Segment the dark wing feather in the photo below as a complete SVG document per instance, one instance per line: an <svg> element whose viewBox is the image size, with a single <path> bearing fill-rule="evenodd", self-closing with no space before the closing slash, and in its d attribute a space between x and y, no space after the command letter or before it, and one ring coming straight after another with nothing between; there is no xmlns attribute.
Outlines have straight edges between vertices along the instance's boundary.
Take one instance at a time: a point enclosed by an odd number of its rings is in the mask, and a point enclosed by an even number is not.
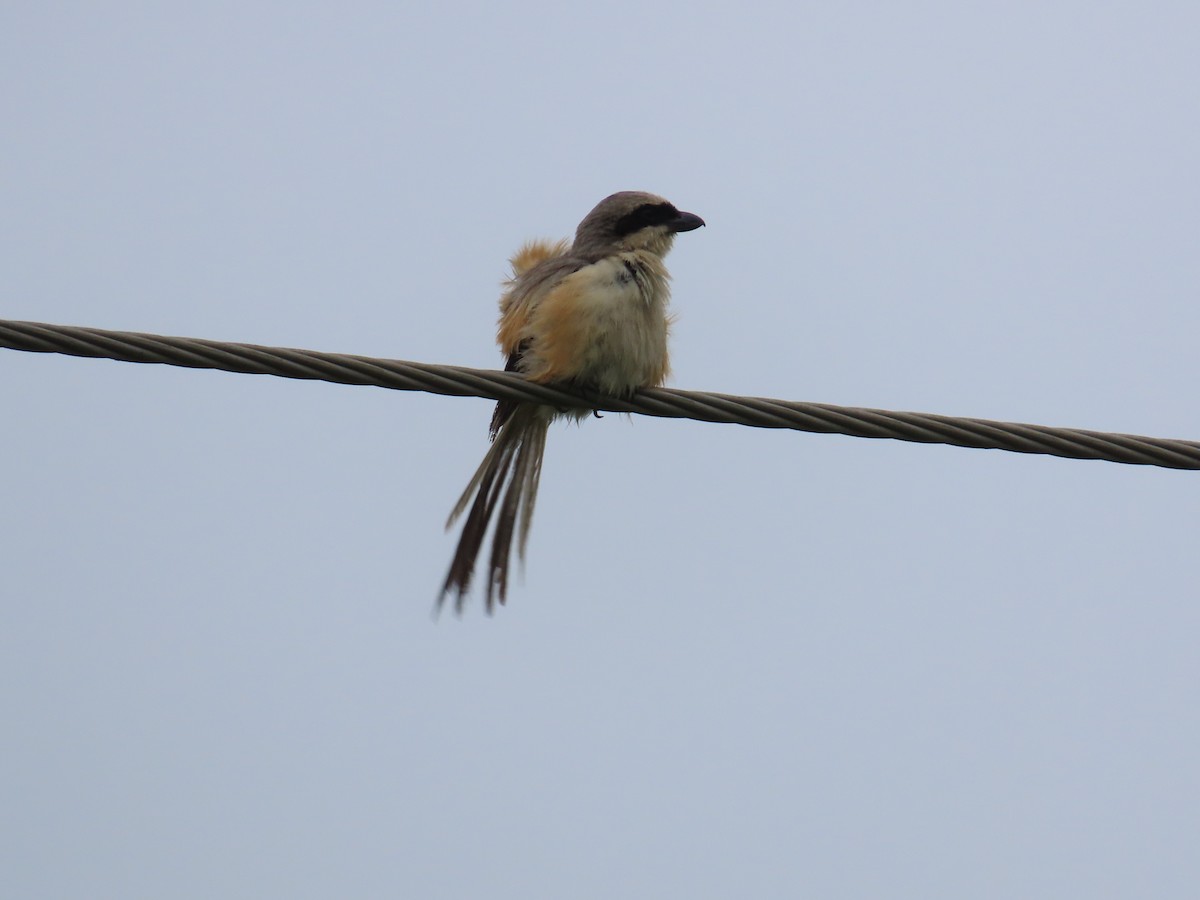
<svg viewBox="0 0 1200 900"><path fill-rule="evenodd" d="M498 401L491 421L489 433L490 439L494 440L501 427L509 420L518 405L517 401L505 399ZM521 372L521 363L530 343L528 338L520 342L515 351L509 354L505 368L505 372Z"/></svg>

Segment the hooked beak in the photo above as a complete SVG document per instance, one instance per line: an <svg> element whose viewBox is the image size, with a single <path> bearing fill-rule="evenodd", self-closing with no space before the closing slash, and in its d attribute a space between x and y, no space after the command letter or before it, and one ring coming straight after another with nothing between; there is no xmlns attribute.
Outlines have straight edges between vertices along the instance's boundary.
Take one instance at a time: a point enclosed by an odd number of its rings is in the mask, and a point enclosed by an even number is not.
<svg viewBox="0 0 1200 900"><path fill-rule="evenodd" d="M704 220L698 216L689 212L679 212L677 217L669 223L671 230L677 233L691 231L699 228L705 226Z"/></svg>

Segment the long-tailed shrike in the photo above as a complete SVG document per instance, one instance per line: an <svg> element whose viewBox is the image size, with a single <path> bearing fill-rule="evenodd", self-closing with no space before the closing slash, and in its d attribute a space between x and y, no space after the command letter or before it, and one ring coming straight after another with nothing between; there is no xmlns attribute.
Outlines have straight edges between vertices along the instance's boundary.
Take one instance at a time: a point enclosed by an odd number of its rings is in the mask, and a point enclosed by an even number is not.
<svg viewBox="0 0 1200 900"><path fill-rule="evenodd" d="M573 243L536 241L525 244L511 260L512 274L501 297L497 341L507 358L506 370L520 372L533 382L560 384L596 393L623 396L639 388L661 385L668 373L669 277L663 261L677 234L704 226L702 218L679 210L663 198L644 192L620 192L603 199L579 224ZM584 409L561 410L548 405L499 401L491 421L492 445L448 518L447 528L470 507L440 598L456 593L456 608L461 610L491 518L497 518L486 579L486 607L491 613L495 600L505 603L513 536L518 533L519 555L523 558L537 492L549 422L562 417L581 419L590 414Z"/></svg>

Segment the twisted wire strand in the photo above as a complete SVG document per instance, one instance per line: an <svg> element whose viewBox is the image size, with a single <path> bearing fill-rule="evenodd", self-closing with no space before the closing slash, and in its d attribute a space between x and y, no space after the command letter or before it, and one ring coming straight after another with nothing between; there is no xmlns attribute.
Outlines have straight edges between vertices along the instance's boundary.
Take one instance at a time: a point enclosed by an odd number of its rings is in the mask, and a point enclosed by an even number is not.
<svg viewBox="0 0 1200 900"><path fill-rule="evenodd" d="M442 394L537 402L563 408L574 407L761 427L991 449L1200 471L1200 442L927 414L658 388L639 391L629 399L588 396L560 388L535 384L514 373L286 348L0 319L0 348L266 375Z"/></svg>

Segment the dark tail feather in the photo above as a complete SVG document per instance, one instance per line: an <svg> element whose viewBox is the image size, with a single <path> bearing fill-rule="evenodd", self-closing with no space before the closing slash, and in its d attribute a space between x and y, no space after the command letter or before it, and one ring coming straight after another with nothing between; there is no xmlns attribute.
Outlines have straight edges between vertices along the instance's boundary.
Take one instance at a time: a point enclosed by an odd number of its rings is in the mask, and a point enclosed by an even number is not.
<svg viewBox="0 0 1200 900"><path fill-rule="evenodd" d="M506 599L513 532L519 534L518 555L523 558L536 497L549 419L536 405L523 405L514 410L495 435L493 444L449 517L447 528L470 506L446 580L438 601L440 609L448 594L455 593L455 610L461 613L490 520L499 508L486 587L486 609L491 614L497 597L502 605Z"/></svg>
<svg viewBox="0 0 1200 900"><path fill-rule="evenodd" d="M492 576L488 586L488 603L490 609L493 590L498 592L500 604L505 604L508 584L508 563L511 557L511 548L514 532L519 533L518 556L523 563L527 538L537 494L547 430L544 422L541 427L532 427L526 431L525 437L516 454L511 477L500 509L493 541L490 571Z"/></svg>

